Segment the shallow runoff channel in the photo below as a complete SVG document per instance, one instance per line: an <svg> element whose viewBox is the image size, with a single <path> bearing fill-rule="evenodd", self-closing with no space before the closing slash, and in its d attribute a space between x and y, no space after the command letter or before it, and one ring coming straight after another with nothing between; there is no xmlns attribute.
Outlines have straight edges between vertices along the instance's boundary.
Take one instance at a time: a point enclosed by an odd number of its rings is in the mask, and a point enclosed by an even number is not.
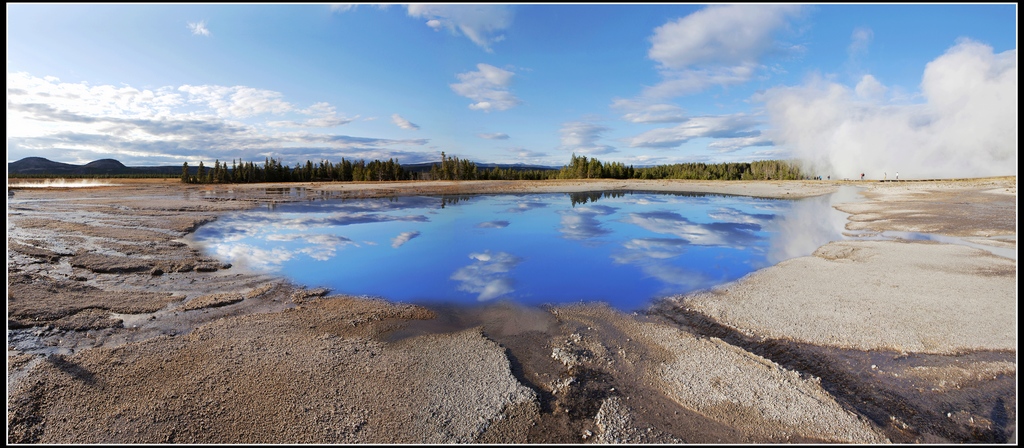
<svg viewBox="0 0 1024 448"><path fill-rule="evenodd" d="M528 305L600 300L624 311L641 310L659 298L713 287L790 258L807 255L828 242L844 238L846 215L831 205L858 199L855 188L845 188L831 195L798 200L767 199L697 193L671 193L636 191L446 196L416 196L368 199L328 200L270 205L264 208L229 214L196 230L196 242L210 254L238 266L283 276L307 287L326 287L334 293L380 297L406 303L451 303L472 304L506 300Z"/></svg>

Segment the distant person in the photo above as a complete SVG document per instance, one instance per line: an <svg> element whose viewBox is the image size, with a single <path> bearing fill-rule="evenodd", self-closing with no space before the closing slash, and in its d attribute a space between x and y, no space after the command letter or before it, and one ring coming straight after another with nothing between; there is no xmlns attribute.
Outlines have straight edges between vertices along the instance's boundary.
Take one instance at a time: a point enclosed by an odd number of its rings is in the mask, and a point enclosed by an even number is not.
<svg viewBox="0 0 1024 448"><path fill-rule="evenodd" d="M895 175L895 180L898 180L899 178L899 174L897 171Z"/></svg>
<svg viewBox="0 0 1024 448"><path fill-rule="evenodd" d="M863 172L860 177L862 181L863 180L864 180L865 175Z"/></svg>

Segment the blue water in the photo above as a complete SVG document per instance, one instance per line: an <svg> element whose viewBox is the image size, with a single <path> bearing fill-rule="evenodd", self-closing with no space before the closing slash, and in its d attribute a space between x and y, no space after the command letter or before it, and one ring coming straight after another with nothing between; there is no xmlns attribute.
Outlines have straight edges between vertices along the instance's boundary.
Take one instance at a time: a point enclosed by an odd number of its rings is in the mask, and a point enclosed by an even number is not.
<svg viewBox="0 0 1024 448"><path fill-rule="evenodd" d="M709 288L738 279L751 272L789 258L806 255L827 242L841 238L846 215L832 209L830 196L793 201L717 195L640 192L594 192L586 193L401 197L386 199L330 200L280 204L270 209L234 213L200 228L195 236L207 252L233 264L282 275L307 287L327 287L337 294L370 295L408 303L439 302L478 303L505 299L528 304L602 301L625 311L640 309L659 297Z"/></svg>

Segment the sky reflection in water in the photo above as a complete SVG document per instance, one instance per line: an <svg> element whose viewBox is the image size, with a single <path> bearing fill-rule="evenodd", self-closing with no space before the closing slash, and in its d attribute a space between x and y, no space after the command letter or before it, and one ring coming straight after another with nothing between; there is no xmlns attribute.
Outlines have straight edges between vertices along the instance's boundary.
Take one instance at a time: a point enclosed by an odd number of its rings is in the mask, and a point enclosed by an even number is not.
<svg viewBox="0 0 1024 448"><path fill-rule="evenodd" d="M840 239L847 216L830 207L842 194L792 201L715 195L636 192L592 192L567 194L488 195L321 201L280 205L273 209L232 214L200 228L195 235L209 253L234 264L283 275L309 287L329 287L333 293L379 296L402 302L453 302L474 303L507 299L529 304L603 301L625 311L643 308L658 297L714 287L791 257L807 255L829 241Z"/></svg>

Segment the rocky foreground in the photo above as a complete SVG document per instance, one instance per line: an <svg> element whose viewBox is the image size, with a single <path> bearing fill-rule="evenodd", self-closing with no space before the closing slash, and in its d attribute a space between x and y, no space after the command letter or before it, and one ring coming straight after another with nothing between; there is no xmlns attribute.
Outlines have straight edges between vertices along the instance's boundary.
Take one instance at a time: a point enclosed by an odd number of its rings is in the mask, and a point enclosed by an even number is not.
<svg viewBox="0 0 1024 448"><path fill-rule="evenodd" d="M280 193L297 185L194 186L170 181L117 181L118 187L14 189L8 200L8 443L697 443L752 442L927 443L1016 441L1016 258L992 255L984 246L1016 250L1016 178L864 185L864 199L837 205L850 215L848 230L929 232L963 238L975 247L906 240L832 242L808 257L792 259L712 291L665 300L644 314L624 314L599 304L536 308L500 303L478 308L425 307L331 294L235 268L203 254L188 238L195 229L222 213L277 201L421 194L578 191L616 189L713 192L768 197L799 198L829 193L838 182L501 182L358 184L303 184L301 196Z"/></svg>

